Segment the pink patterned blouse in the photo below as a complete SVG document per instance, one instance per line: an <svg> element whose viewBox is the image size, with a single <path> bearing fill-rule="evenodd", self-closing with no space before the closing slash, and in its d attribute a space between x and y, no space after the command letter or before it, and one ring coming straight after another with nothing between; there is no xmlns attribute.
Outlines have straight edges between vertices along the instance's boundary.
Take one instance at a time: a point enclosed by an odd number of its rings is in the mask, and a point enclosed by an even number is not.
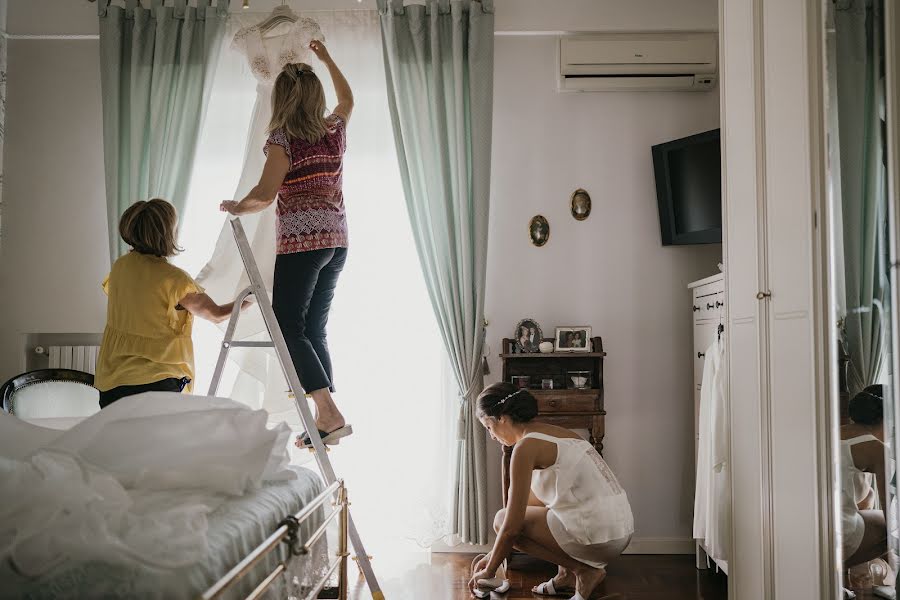
<svg viewBox="0 0 900 600"><path fill-rule="evenodd" d="M301 140L288 140L283 130L272 131L263 150L267 154L270 145L275 144L284 148L290 161L290 168L279 190L276 210L277 220L277 254L285 254L348 246L348 231L342 192L343 156L346 149L346 124L342 117L332 114L326 120L331 130L319 142L311 143Z"/></svg>

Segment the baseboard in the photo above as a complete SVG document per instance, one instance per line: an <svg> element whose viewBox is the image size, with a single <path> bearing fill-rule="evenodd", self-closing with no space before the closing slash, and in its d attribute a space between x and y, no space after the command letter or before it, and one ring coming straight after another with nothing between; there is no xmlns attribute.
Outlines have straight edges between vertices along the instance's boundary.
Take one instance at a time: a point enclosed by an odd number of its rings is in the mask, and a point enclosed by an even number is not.
<svg viewBox="0 0 900 600"><path fill-rule="evenodd" d="M688 538L633 538L624 553L629 554L690 555L695 554L695 540ZM491 550L491 545L481 545L463 544L452 546L437 542L431 546L431 553L485 553Z"/></svg>
<svg viewBox="0 0 900 600"><path fill-rule="evenodd" d="M441 542L435 542L430 549L432 553L470 553L474 554L479 553L487 553L492 549L492 545L461 544L453 546L445 544Z"/></svg>
<svg viewBox="0 0 900 600"><path fill-rule="evenodd" d="M633 538L624 553L629 554L690 555L695 554L695 541L690 538Z"/></svg>

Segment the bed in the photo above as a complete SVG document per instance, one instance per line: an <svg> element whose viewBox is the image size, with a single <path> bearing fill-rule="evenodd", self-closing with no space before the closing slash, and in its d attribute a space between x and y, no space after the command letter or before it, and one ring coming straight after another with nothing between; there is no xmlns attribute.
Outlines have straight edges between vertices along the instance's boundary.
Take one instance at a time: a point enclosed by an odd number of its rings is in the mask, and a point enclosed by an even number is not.
<svg viewBox="0 0 900 600"><path fill-rule="evenodd" d="M103 411L86 416L49 417L45 412L27 422L5 411L0 418L0 598L300 598L347 597L347 492L339 481L326 488L315 472L287 464L286 442L290 433L286 427L266 428L266 415L225 399L154 393L121 400ZM41 398L34 388L17 403L22 411L24 397ZM4 398L4 408L17 406Z"/></svg>

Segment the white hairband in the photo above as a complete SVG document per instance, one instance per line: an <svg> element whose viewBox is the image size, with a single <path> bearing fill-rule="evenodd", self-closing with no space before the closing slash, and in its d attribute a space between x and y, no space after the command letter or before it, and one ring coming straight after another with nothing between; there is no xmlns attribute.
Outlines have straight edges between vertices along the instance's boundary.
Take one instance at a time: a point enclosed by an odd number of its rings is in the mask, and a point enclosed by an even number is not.
<svg viewBox="0 0 900 600"><path fill-rule="evenodd" d="M523 389L519 389L502 399L497 403L497 405L501 405L505 403L505 402L523 391L525 390Z"/></svg>

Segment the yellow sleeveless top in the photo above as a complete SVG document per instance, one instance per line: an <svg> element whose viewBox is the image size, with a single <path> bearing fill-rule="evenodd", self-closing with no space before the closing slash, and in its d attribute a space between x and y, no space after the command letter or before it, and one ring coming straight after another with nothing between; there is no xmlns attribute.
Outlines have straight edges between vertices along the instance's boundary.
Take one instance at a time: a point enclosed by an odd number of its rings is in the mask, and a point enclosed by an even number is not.
<svg viewBox="0 0 900 600"><path fill-rule="evenodd" d="M194 363L192 339L192 315L186 310L176 308L186 294L204 292L186 272L168 263L166 259L133 251L117 259L102 286L108 297L107 323L102 340L95 377L95 387L103 392L120 386L148 384L170 378L194 377Z"/></svg>

